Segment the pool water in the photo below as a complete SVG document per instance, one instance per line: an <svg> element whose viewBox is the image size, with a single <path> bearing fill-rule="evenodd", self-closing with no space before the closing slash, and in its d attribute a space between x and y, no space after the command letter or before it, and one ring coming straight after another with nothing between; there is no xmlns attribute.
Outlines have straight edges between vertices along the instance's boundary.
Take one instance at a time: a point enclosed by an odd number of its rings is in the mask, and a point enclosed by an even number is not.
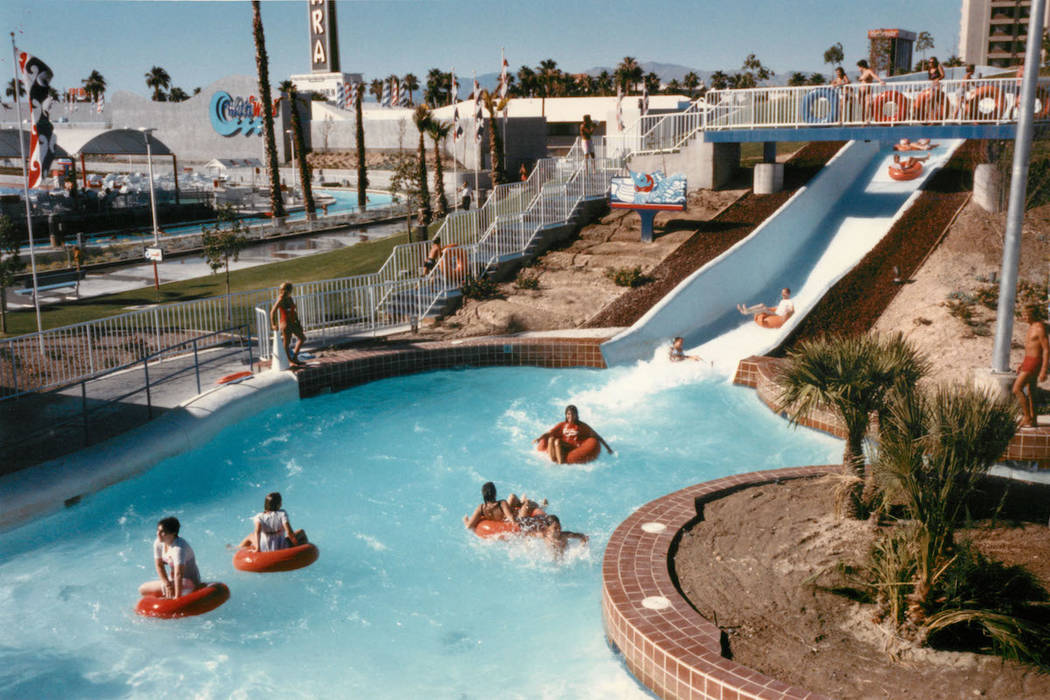
<svg viewBox="0 0 1050 700"><path fill-rule="evenodd" d="M524 698L647 697L605 642L599 609L603 550L613 529L638 506L680 487L734 473L836 460L841 442L809 430L794 430L760 404L755 395L696 365L657 360L614 370L500 368L441 371L387 380L279 407L223 431L214 441L57 513L0 536L0 626L9 631L0 642L0 697L247 696L274 691L288 697L439 698L493 695ZM133 612L139 583L154 577L151 546L158 518L177 515L205 579L226 581L233 595L226 604L205 616L170 621L139 618ZM502 497L514 492L548 500L566 529L590 534L589 546L574 543L560 560L539 541L483 541L464 529L462 520L480 501L480 485L494 480ZM321 552L317 564L293 573L262 575L235 571L226 544L240 541L268 491L281 490L293 527L304 527ZM616 451L587 466L556 466L534 451L531 440L558 421L570 401Z"/></svg>

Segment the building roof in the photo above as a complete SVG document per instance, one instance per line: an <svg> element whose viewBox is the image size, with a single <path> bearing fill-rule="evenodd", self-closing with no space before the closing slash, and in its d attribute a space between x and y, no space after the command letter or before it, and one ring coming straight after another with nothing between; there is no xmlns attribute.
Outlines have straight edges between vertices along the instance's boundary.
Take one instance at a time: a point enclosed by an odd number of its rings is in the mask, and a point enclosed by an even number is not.
<svg viewBox="0 0 1050 700"><path fill-rule="evenodd" d="M22 158L22 153L19 148L18 135L17 129L0 129L0 158ZM30 131L21 131L22 139L25 155L28 159L30 152ZM69 157L67 152L60 144L56 146L56 157Z"/></svg>
<svg viewBox="0 0 1050 700"><path fill-rule="evenodd" d="M145 136L144 132L134 129L77 129L56 129L57 142L71 153L79 155L147 155ZM152 155L172 155L171 150L151 133L149 137Z"/></svg>

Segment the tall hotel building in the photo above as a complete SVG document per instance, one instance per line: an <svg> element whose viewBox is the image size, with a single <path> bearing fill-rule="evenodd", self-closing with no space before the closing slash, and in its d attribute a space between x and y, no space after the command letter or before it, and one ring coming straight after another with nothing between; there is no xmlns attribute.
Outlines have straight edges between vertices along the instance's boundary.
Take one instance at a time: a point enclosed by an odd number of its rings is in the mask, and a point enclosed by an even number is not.
<svg viewBox="0 0 1050 700"><path fill-rule="evenodd" d="M1032 0L963 0L962 5L960 38L961 58L966 63L1004 67L1019 65L1023 60ZM1044 13L1044 30L1048 25L1050 13Z"/></svg>

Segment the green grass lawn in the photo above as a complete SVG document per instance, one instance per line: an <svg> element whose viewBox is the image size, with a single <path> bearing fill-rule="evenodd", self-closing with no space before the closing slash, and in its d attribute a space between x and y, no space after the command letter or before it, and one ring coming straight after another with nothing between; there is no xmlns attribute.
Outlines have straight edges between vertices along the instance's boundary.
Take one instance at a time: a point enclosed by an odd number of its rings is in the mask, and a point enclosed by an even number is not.
<svg viewBox="0 0 1050 700"><path fill-rule="evenodd" d="M408 241L405 232L379 240L359 243L349 247L290 260L261 265L230 273L231 291L236 292L274 287L287 280L296 283L343 277L376 272L389 257L394 246ZM149 304L179 302L225 294L225 275L221 272L204 277L163 284L158 292L151 287L52 305L41 309L41 320L44 330L115 315L128 311L130 307ZM36 328L35 312L30 310L7 312L7 337L35 332Z"/></svg>
<svg viewBox="0 0 1050 700"><path fill-rule="evenodd" d="M756 164L762 162L763 156L763 143L751 142L741 144L741 160L740 164L742 168L752 167ZM778 156L788 153L792 153L805 146L809 142L777 142L777 152Z"/></svg>

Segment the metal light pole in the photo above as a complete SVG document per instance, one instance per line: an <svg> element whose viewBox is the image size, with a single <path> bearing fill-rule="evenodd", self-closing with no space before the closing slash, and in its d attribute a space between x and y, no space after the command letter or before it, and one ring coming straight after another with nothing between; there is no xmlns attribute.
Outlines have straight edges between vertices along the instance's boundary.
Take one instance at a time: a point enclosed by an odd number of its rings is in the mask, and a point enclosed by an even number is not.
<svg viewBox="0 0 1050 700"><path fill-rule="evenodd" d="M1025 198L1034 125L1034 108L1037 82L1039 71L1045 4L1045 0L1031 3L1023 79L1018 110L1018 120L1013 159L997 312L996 330L991 371L1003 375L1009 372L1009 359L1013 326L1013 314L1017 287L1018 269Z"/></svg>
<svg viewBox="0 0 1050 700"><path fill-rule="evenodd" d="M148 164L149 189L153 230L153 244L154 248L159 248L159 233L154 185L151 151L150 135L157 129L153 128L141 128L140 130L144 135ZM159 292L159 278L157 265L157 261L154 257L153 264L155 283L155 289Z"/></svg>

